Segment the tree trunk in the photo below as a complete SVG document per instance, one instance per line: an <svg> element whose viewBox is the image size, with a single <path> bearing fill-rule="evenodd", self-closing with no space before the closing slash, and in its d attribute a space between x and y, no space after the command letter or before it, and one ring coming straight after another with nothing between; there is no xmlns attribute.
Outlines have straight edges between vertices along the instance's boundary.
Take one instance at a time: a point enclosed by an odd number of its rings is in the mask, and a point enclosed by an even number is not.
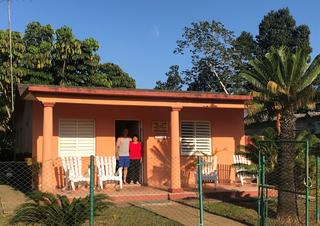
<svg viewBox="0 0 320 226"><path fill-rule="evenodd" d="M280 147L278 158L279 170L279 178L278 185L279 189L278 200L278 218L281 218L281 220L290 221L297 221L297 213L296 198L294 193L295 189L294 170L296 153L295 150L295 145L292 143L283 143L279 145ZM281 128L280 139L287 141L294 141L295 137L295 121L294 110L292 107L288 107L283 110L281 115L280 124Z"/></svg>
<svg viewBox="0 0 320 226"><path fill-rule="evenodd" d="M280 113L278 110L276 113L276 127L278 137L280 134L281 128L280 117Z"/></svg>
<svg viewBox="0 0 320 226"><path fill-rule="evenodd" d="M63 63L62 72L63 79L64 77L66 64L66 61L64 59Z"/></svg>

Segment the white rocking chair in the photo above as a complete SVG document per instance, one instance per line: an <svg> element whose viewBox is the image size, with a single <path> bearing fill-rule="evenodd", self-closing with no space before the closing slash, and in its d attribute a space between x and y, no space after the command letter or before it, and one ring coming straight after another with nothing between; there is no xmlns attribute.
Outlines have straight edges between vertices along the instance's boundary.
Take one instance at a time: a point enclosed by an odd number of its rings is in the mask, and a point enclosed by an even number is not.
<svg viewBox="0 0 320 226"><path fill-rule="evenodd" d="M69 185L70 184L72 188L72 190L75 190L75 183L80 182L85 182L89 183L90 179L89 172L88 170L88 174L85 176L82 175L82 162L81 157L61 157L63 168L65 172L66 184L67 188Z"/></svg>
<svg viewBox="0 0 320 226"><path fill-rule="evenodd" d="M102 189L103 189L103 182L108 181L119 181L120 189L122 189L122 168L121 166L118 170L118 172L116 172L116 157L114 156L98 156L97 155L96 160L98 171L98 178L99 188Z"/></svg>
<svg viewBox="0 0 320 226"><path fill-rule="evenodd" d="M202 161L203 165L202 166L202 183L206 183L211 182L209 183L214 183L216 188L216 186L218 182L217 160L217 156L204 156L203 158L202 156ZM196 182L198 178L197 172L196 170L195 172Z"/></svg>
<svg viewBox="0 0 320 226"><path fill-rule="evenodd" d="M235 166L236 176L239 177L241 185L244 185L244 180L247 179L252 179L256 177L253 175L249 175L246 171L246 169L242 166L245 165L251 165L251 161L244 157L245 156L239 155L233 155L233 165Z"/></svg>

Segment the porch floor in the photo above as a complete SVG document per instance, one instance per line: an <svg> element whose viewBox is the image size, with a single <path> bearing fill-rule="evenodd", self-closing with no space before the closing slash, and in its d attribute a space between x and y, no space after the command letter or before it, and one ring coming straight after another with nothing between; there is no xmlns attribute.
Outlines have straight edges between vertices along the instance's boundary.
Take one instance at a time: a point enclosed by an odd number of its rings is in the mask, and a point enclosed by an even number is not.
<svg viewBox="0 0 320 226"><path fill-rule="evenodd" d="M219 198L223 199L234 198L246 198L251 197L253 198L258 196L258 191L257 184L243 184L245 185L237 184L218 184L216 187L212 184L204 184L203 187L204 198Z"/></svg>
<svg viewBox="0 0 320 226"><path fill-rule="evenodd" d="M106 194L109 200L115 202L143 201L160 200L170 200L190 198L196 198L198 195L196 189L188 188L184 188L183 192L173 193L169 192L167 189L163 189L152 187L140 185L124 185L122 190L119 190L118 186L109 186L102 190L95 189L95 194ZM204 184L203 189L204 197L207 198L221 198L219 199L230 198L257 197L257 188L256 184L246 184L242 186L235 184L218 184L216 188L213 184ZM89 194L89 189L86 187L79 187L75 191L69 190L60 190L56 192L62 195L66 195L70 198L77 197L83 197Z"/></svg>

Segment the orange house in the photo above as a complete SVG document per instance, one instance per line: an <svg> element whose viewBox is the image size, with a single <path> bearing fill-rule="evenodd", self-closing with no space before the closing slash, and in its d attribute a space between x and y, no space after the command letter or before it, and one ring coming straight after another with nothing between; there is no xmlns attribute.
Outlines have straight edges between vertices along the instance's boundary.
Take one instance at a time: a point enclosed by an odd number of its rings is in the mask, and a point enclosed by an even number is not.
<svg viewBox="0 0 320 226"><path fill-rule="evenodd" d="M181 191L185 187L194 186L195 181L192 175L195 167L195 157L199 152L211 155L217 155L219 164L232 164L232 157L238 145L245 143L244 124L244 102L251 99L249 96L230 95L202 92L179 92L148 90L128 89L85 88L32 85L20 87L20 99L17 103L18 112L17 123L17 152L30 152L35 161L43 163L41 176L42 190L50 190L49 187L59 187L59 183L53 183L49 176L54 175L53 168L59 165L59 158L63 156L78 156L87 157L91 155L102 156L115 156L115 142L123 128L128 128L130 134L139 134L144 147L143 166L143 185L166 188L173 192ZM233 171L230 179L233 180L235 176ZM74 134L70 137L70 131Z"/></svg>

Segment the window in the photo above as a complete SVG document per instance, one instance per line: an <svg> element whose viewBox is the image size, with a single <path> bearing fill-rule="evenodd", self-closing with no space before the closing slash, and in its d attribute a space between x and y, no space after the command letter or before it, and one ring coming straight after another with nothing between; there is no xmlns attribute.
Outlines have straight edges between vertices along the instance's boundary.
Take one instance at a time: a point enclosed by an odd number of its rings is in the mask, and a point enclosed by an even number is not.
<svg viewBox="0 0 320 226"><path fill-rule="evenodd" d="M59 122L59 156L81 156L85 157L95 154L95 120L79 119L61 119Z"/></svg>
<svg viewBox="0 0 320 226"><path fill-rule="evenodd" d="M211 153L211 129L210 122L208 121L182 121L181 124L181 145L180 143L181 149L181 153L184 155L188 155L195 154L196 150L198 152L205 153L210 155Z"/></svg>

